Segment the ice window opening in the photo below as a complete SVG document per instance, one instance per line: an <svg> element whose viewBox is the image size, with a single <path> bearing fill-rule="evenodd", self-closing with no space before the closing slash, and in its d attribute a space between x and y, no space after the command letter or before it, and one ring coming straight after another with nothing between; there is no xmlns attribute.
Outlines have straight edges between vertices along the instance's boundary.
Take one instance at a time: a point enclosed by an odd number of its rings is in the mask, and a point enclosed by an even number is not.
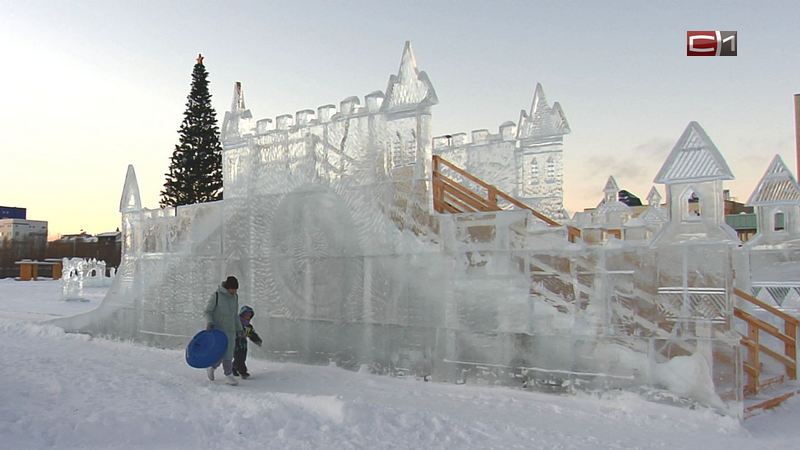
<svg viewBox="0 0 800 450"><path fill-rule="evenodd" d="M773 227L774 231L784 231L786 227L785 226L785 215L783 212L779 211L774 214L773 221Z"/></svg>
<svg viewBox="0 0 800 450"><path fill-rule="evenodd" d="M548 157L546 164L547 178L549 180L554 180L556 176L555 163L552 157Z"/></svg>
<svg viewBox="0 0 800 450"><path fill-rule="evenodd" d="M530 173L531 177L530 182L529 184L533 186L534 185L538 184L539 180L539 170L538 163L536 159L537 158L532 158L531 163Z"/></svg>
<svg viewBox="0 0 800 450"><path fill-rule="evenodd" d="M400 132L396 132L396 138L392 145L392 164L394 168L415 164L416 159L416 133L413 132L403 137Z"/></svg>
<svg viewBox="0 0 800 450"><path fill-rule="evenodd" d="M686 199L685 202L686 207L684 220L688 221L692 221L699 220L702 212L701 203L701 199L693 189L689 189L684 197Z"/></svg>

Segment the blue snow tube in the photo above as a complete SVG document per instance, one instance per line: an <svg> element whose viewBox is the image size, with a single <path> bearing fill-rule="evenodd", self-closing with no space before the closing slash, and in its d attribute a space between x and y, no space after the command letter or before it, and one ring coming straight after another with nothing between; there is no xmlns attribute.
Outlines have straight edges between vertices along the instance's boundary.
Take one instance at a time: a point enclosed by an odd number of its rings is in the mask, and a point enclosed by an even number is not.
<svg viewBox="0 0 800 450"><path fill-rule="evenodd" d="M188 365L195 368L207 368L212 366L221 360L227 348L228 340L224 332L216 329L201 331L195 335L186 347L185 356Z"/></svg>

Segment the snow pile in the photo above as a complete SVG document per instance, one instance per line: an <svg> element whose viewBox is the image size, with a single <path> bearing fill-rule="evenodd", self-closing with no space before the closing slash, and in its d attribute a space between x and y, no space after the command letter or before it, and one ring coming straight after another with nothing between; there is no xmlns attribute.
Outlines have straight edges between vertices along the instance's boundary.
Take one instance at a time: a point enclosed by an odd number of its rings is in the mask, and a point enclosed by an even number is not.
<svg viewBox="0 0 800 450"><path fill-rule="evenodd" d="M713 406L721 409L725 407L724 403L715 392L710 368L705 358L697 353L690 356L681 356L675 357L662 364L657 364L654 373L654 381L674 393L700 401L704 404Z"/></svg>

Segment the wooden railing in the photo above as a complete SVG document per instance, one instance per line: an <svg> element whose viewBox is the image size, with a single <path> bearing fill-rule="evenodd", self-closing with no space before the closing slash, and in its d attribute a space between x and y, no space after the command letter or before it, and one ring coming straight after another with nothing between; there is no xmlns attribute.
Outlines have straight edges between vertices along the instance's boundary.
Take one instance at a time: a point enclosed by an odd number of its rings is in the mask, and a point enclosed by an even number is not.
<svg viewBox="0 0 800 450"><path fill-rule="evenodd" d="M747 349L747 357L744 363L744 371L747 377L745 388L745 394L757 394L761 388L771 383L761 381L761 354L771 357L784 365L788 379L797 379L797 364L796 343L800 321L794 317L778 309L759 300L753 296L737 288L733 291L740 298L754 305L783 320L784 326L783 331L772 325L738 308L734 308L734 315L747 323L747 334L741 338L741 342ZM784 349L783 354L764 345L760 341L760 334L762 330L783 342Z"/></svg>
<svg viewBox="0 0 800 450"><path fill-rule="evenodd" d="M498 198L521 209L527 209L538 219L552 227L558 227L562 225L521 202L511 196L435 154L432 163L433 191L433 198L434 208L437 212L444 213L479 212L502 211L498 203ZM481 195L470 188L443 174L441 170L443 166L448 168L462 177L476 184L485 191L485 195ZM569 241L574 242L580 235L580 229L567 225Z"/></svg>

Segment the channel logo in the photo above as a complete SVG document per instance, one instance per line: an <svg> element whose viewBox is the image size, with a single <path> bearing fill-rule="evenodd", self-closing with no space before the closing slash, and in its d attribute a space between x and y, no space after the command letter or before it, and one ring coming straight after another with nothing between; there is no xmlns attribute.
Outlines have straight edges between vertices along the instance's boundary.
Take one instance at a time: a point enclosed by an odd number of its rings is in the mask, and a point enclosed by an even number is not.
<svg viewBox="0 0 800 450"><path fill-rule="evenodd" d="M687 40L686 44L687 52L687 56L736 56L738 43L737 31L686 31Z"/></svg>

